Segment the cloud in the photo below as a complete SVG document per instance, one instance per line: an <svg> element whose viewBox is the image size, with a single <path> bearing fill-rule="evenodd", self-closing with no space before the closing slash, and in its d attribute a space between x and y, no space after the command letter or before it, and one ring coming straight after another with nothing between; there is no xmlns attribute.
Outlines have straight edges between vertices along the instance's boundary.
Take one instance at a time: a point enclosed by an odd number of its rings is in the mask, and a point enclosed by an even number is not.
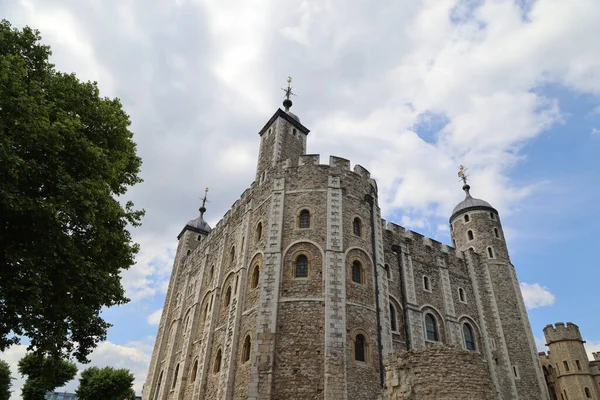
<svg viewBox="0 0 600 400"><path fill-rule="evenodd" d="M600 341L586 340L585 347L587 353L590 360L594 360L593 354L592 353L596 352L600 352Z"/></svg>
<svg viewBox="0 0 600 400"><path fill-rule="evenodd" d="M147 320L149 325L159 325L163 310L162 308L161 308L148 315Z"/></svg>
<svg viewBox="0 0 600 400"><path fill-rule="evenodd" d="M591 132L592 135L599 134L600 134L600 129L596 128L593 128Z"/></svg>
<svg viewBox="0 0 600 400"><path fill-rule="evenodd" d="M520 285L525 304L528 309L533 309L547 306L551 306L555 300L555 295L550 292L548 288L544 287L537 283L530 284L525 282L521 282Z"/></svg>

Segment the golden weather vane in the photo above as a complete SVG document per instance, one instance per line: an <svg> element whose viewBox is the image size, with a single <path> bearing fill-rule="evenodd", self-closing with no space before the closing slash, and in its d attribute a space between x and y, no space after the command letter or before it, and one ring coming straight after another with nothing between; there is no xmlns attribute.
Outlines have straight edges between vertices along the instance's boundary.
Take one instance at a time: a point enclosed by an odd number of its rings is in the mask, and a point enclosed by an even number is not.
<svg viewBox="0 0 600 400"><path fill-rule="evenodd" d="M292 77L288 76L287 81L288 85L287 88L282 88L282 89L286 94L286 98L290 100L290 96L293 95L295 96L295 93L292 92L292 87L291 85L292 81Z"/></svg>
<svg viewBox="0 0 600 400"><path fill-rule="evenodd" d="M467 185L467 182L468 176L466 173L468 169L469 168L466 168L462 165L460 165L459 168L458 177L462 180L465 185Z"/></svg>

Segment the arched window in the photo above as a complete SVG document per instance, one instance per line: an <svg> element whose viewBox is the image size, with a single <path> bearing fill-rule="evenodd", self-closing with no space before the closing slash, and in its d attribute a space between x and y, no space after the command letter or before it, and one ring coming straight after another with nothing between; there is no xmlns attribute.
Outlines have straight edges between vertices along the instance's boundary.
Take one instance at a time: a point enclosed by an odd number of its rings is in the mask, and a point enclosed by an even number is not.
<svg viewBox="0 0 600 400"><path fill-rule="evenodd" d="M206 321L209 311L209 305L208 303L205 307L203 318L204 322Z"/></svg>
<svg viewBox="0 0 600 400"><path fill-rule="evenodd" d="M488 254L489 258L494 258L494 256L493 249L490 247L488 247L487 250L488 250Z"/></svg>
<svg viewBox="0 0 600 400"><path fill-rule="evenodd" d="M191 254L191 250L188 249L187 251L187 255L190 255Z"/></svg>
<svg viewBox="0 0 600 400"><path fill-rule="evenodd" d="M260 274L260 266L257 264L254 269L251 282L251 287L254 288L258 287Z"/></svg>
<svg viewBox="0 0 600 400"><path fill-rule="evenodd" d="M256 242L260 241L260 240L262 237L262 223L260 222L257 224L255 236Z"/></svg>
<svg viewBox="0 0 600 400"><path fill-rule="evenodd" d="M310 228L310 212L305 209L300 212L299 217L299 228Z"/></svg>
<svg viewBox="0 0 600 400"><path fill-rule="evenodd" d="M466 303L466 299L465 292L463 288L459 288L459 298L460 302Z"/></svg>
<svg viewBox="0 0 600 400"><path fill-rule="evenodd" d="M197 374L198 365L198 361L197 359L194 363L191 373L190 378L191 382L195 382Z"/></svg>
<svg viewBox="0 0 600 400"><path fill-rule="evenodd" d="M356 283L363 284L362 266L360 262L355 260L352 264L352 281Z"/></svg>
<svg viewBox="0 0 600 400"><path fill-rule="evenodd" d="M214 265L212 265L210 269L209 276L209 281L212 281L214 274Z"/></svg>
<svg viewBox="0 0 600 400"><path fill-rule="evenodd" d="M221 365L222 353L221 349L219 348L217 351L214 364L213 372L216 373L220 372Z"/></svg>
<svg viewBox="0 0 600 400"><path fill-rule="evenodd" d="M244 363L250 360L251 346L251 340L249 335L247 335L244 340L244 342L242 352L242 357L241 362Z"/></svg>
<svg viewBox="0 0 600 400"><path fill-rule="evenodd" d="M233 264L235 259L235 247L232 247L230 253L230 263Z"/></svg>
<svg viewBox="0 0 600 400"><path fill-rule="evenodd" d="M304 278L308 277L308 260L306 256L305 255L301 255L296 259L295 268L295 277L298 278Z"/></svg>
<svg viewBox="0 0 600 400"><path fill-rule="evenodd" d="M184 325L184 332L187 332L189 326L190 318L190 313L188 310L188 314L187 312Z"/></svg>
<svg viewBox="0 0 600 400"><path fill-rule="evenodd" d="M432 314L428 313L425 316L426 339L430 341L439 341L439 337L437 325L435 317Z"/></svg>
<svg viewBox="0 0 600 400"><path fill-rule="evenodd" d="M469 222L470 220L470 219L468 214L464 215L464 220L465 222Z"/></svg>
<svg viewBox="0 0 600 400"><path fill-rule="evenodd" d="M423 276L423 284L424 290L429 291L431 291L431 287L429 279L427 276Z"/></svg>
<svg viewBox="0 0 600 400"><path fill-rule="evenodd" d="M355 347L354 352L356 362L357 361L365 362L366 360L366 342L365 338L362 334L358 334L355 338Z"/></svg>
<svg viewBox="0 0 600 400"><path fill-rule="evenodd" d="M386 272L386 275L387 279L391 279L391 274L390 267L387 263L386 265L385 263L384 268Z"/></svg>
<svg viewBox="0 0 600 400"><path fill-rule="evenodd" d="M588 387L586 387L584 388L585 392L586 398L591 398L591 393Z"/></svg>
<svg viewBox="0 0 600 400"><path fill-rule="evenodd" d="M392 331L396 331L398 330L397 325L397 319L395 307L390 303L390 321L391 329Z"/></svg>
<svg viewBox="0 0 600 400"><path fill-rule="evenodd" d="M156 390L154 396L154 400L157 400L159 395L162 381L163 373L163 371L162 370L159 376Z"/></svg>
<svg viewBox="0 0 600 400"><path fill-rule="evenodd" d="M179 365L178 363L175 369L174 376L172 384L172 388L175 388L177 381L179 369Z"/></svg>
<svg viewBox="0 0 600 400"><path fill-rule="evenodd" d="M202 235L198 235L197 238L198 241L200 241L202 237Z"/></svg>
<svg viewBox="0 0 600 400"><path fill-rule="evenodd" d="M353 221L353 231L354 235L359 236L361 236L362 230L361 222L360 218L356 217Z"/></svg>
<svg viewBox="0 0 600 400"><path fill-rule="evenodd" d="M468 240L470 241L474 239L474 236L472 230L468 230L467 235L468 233Z"/></svg>
<svg viewBox="0 0 600 400"><path fill-rule="evenodd" d="M494 227L494 234L496 238L500 238L498 228Z"/></svg>
<svg viewBox="0 0 600 400"><path fill-rule="evenodd" d="M490 218L493 220L495 220L495 214L492 212L490 212Z"/></svg>
<svg viewBox="0 0 600 400"><path fill-rule="evenodd" d="M473 330L470 324L464 322L463 327L463 331L465 343L465 348L468 350L476 350L476 344L475 342Z"/></svg>
<svg viewBox="0 0 600 400"><path fill-rule="evenodd" d="M229 286L226 291L225 298L225 306L229 306L230 305L231 297L232 293L231 286Z"/></svg>

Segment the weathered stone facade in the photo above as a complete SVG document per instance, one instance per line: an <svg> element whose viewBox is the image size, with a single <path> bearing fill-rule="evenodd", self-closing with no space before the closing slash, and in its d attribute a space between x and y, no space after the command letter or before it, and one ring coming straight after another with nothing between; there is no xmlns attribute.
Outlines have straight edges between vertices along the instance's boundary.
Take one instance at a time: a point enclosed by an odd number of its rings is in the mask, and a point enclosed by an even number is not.
<svg viewBox="0 0 600 400"><path fill-rule="evenodd" d="M434 379L437 369L447 362L444 372L456 368L457 379L445 393L457 395L468 370L478 380L473 385L491 399L548 399L548 395L514 268L510 263L498 214L490 205L459 209L450 220L456 249L381 219L376 184L367 170L340 157L330 157L328 164L320 164L320 156L305 154L308 131L292 113L278 110L262 129L256 179L212 230L199 231L188 224L182 231L143 396L144 400L219 399L376 399L392 394L393 383L385 379L391 365L405 365ZM416 385L412 393L443 393L432 387L428 390L424 379L411 379ZM438 341L455 347L439 347Z"/></svg>
<svg viewBox="0 0 600 400"><path fill-rule="evenodd" d="M600 400L600 353L594 353L595 361L589 361L578 326L570 322L566 324L559 322L554 325L547 325L544 329L546 344L549 348L548 353L539 353L541 363L550 394L551 400L587 399Z"/></svg>

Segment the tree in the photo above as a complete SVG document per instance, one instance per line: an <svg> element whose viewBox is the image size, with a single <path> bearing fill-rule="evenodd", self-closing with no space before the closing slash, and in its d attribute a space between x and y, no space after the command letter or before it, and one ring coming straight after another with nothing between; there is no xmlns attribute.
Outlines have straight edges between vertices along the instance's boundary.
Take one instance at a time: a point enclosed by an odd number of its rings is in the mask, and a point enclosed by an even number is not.
<svg viewBox="0 0 600 400"><path fill-rule="evenodd" d="M12 378L10 368L8 364L4 361L0 359L0 400L9 400L11 396L10 388L12 385Z"/></svg>
<svg viewBox="0 0 600 400"><path fill-rule="evenodd" d="M23 400L43 400L46 393L64 385L75 377L78 368L71 362L53 357L46 357L36 353L29 353L22 358L17 365L20 373L27 378L22 388L22 396Z"/></svg>
<svg viewBox="0 0 600 400"><path fill-rule="evenodd" d="M40 33L27 27L21 30L12 28L8 21L2 20L0 24L0 352L19 341L22 336L30 337L29 349L58 358L68 359L72 354L82 363L100 340L105 340L109 324L100 317L100 309L129 302L121 284L121 272L132 265L139 246L132 241L127 225L138 226L144 211L134 210L131 201L122 206L118 199L131 186L142 181L138 176L141 164L129 128L130 122L118 99L101 98L96 83L81 83L75 75L57 72L49 62L50 48L41 44Z"/></svg>
<svg viewBox="0 0 600 400"><path fill-rule="evenodd" d="M97 367L92 367L83 371L79 382L79 386L76 392L77 397L81 400L94 400L98 399L115 400L122 400L135 398L135 393L132 387L134 376L128 369L115 369L111 367L106 367L101 369Z"/></svg>

